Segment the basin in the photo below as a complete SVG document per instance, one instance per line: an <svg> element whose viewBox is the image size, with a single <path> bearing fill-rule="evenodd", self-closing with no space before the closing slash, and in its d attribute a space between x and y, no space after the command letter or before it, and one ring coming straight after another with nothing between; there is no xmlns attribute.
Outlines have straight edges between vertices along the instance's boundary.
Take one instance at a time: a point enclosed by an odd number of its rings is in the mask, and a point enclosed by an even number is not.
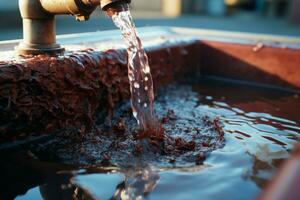
<svg viewBox="0 0 300 200"><path fill-rule="evenodd" d="M138 155L138 150L127 155L126 149L112 158L100 149L115 139L104 141L102 132L96 134L96 129L109 127L113 129L113 134L124 134L123 119L125 123L134 124L128 103L130 95L127 77L127 54L118 31L108 31L66 35L58 36L58 42L66 48L65 55L56 57L46 56L15 57L13 49L19 42L18 40L0 42L0 107L1 111L0 126L1 175L3 179L0 195L1 199L71 199L76 197L80 199L118 199L122 198L177 199L244 199L269 198L282 179L274 178L279 171L288 177L285 167L293 164L283 164L290 156L299 163L299 157L294 149L298 145L300 126L299 108L300 78L300 38L287 37L171 27L149 27L138 29L149 59L156 95L155 107L158 119L171 134L186 135L198 134L201 141L201 153L189 149L192 143L181 146L183 154L170 154L159 161L160 153L149 154L150 160L144 155ZM287 179L285 183L300 183L299 178ZM297 192L288 192L291 198L297 198ZM106 131L107 137L111 137L111 131ZM106 122L114 118L112 124ZM108 149L118 148L109 145ZM288 172L300 170L296 168ZM278 195L285 194L288 189ZM140 159L144 162L135 162Z"/></svg>

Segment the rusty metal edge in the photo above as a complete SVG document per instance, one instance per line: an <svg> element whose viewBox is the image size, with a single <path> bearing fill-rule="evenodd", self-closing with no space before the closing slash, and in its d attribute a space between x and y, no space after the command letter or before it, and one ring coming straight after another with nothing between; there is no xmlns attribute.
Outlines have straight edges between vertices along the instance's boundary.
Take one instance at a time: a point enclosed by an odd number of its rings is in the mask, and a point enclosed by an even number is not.
<svg viewBox="0 0 300 200"><path fill-rule="evenodd" d="M172 27L165 27L155 26L153 27L146 27L138 28L139 34L142 38L149 38L169 36L175 36L179 38L184 38L188 37L193 38L200 40L204 40L220 42L225 42L249 45L254 45L261 41L264 45L269 46L281 48L285 48L300 49L300 37L293 37L263 34L244 33L240 32L222 31L203 29L190 28ZM79 44L83 41L88 44L88 43L105 41L110 40L121 40L120 34L118 30L106 30L108 31L103 31L80 33L60 35L57 38L58 42L64 45ZM10 51L22 40L17 39L13 40L0 41L0 51Z"/></svg>
<svg viewBox="0 0 300 200"><path fill-rule="evenodd" d="M279 35L263 34L249 33L241 32L223 31L203 29L190 28L170 27L172 31L180 35L192 36L196 36L200 40L212 41L221 42L241 44L250 45L254 45L260 42L264 43L265 46L284 48L300 49L300 37L283 36Z"/></svg>

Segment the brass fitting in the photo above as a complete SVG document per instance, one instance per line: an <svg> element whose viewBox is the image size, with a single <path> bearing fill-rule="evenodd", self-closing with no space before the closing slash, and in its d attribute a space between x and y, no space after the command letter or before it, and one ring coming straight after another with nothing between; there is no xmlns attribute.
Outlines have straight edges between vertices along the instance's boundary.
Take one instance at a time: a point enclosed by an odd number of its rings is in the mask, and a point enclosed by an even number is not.
<svg viewBox="0 0 300 200"><path fill-rule="evenodd" d="M76 20L80 21L84 21L89 19L90 14L95 10L97 6L101 6L102 11L108 8L117 4L124 3L130 3L130 0L19 0L19 7L20 11L23 21L23 40L16 48L17 53L20 55L35 54L62 54L65 49L56 43L55 19L55 15L66 14L75 16Z"/></svg>

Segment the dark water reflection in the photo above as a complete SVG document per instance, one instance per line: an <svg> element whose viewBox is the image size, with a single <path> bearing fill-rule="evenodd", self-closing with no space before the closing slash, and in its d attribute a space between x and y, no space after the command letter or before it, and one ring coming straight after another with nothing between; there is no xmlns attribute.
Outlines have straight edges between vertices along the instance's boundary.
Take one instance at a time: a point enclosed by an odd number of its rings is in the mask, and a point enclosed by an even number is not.
<svg viewBox="0 0 300 200"><path fill-rule="evenodd" d="M138 167L119 171L114 169L109 172L85 169L55 173L49 176L41 175L43 180L41 185L37 183L30 186L23 196L20 191L17 199L21 200L28 199L141 199L211 199L255 199L265 185L272 177L282 162L288 157L293 145L299 137L300 127L300 117L299 113L300 103L299 96L295 94L240 85L213 81L204 81L191 87L184 86L194 98L194 110L213 113L220 116L224 124L226 143L225 147L212 152L202 165L198 166L168 169L149 166ZM173 110L180 109L180 102L177 103ZM186 102L183 97L182 103Z"/></svg>

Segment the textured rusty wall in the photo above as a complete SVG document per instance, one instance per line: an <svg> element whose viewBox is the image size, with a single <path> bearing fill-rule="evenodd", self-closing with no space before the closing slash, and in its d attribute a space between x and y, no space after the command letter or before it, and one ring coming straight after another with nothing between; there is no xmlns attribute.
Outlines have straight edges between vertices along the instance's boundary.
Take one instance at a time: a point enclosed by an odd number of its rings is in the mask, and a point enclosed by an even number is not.
<svg viewBox="0 0 300 200"><path fill-rule="evenodd" d="M127 54L125 50L109 50L105 52L99 52L91 50L70 53L63 57L59 57L39 56L27 58L21 61L0 62L0 140L3 141L16 138L25 137L29 134L42 134L51 132L59 128L76 128L84 131L91 128L96 119L102 120L107 116L112 115L112 108L122 101L130 98L129 86L127 75ZM149 60L152 70L155 87L162 86L170 82L175 78L177 74L181 76L187 74L196 67L197 59L196 53L198 46L195 42L176 44L153 49L148 51Z"/></svg>

